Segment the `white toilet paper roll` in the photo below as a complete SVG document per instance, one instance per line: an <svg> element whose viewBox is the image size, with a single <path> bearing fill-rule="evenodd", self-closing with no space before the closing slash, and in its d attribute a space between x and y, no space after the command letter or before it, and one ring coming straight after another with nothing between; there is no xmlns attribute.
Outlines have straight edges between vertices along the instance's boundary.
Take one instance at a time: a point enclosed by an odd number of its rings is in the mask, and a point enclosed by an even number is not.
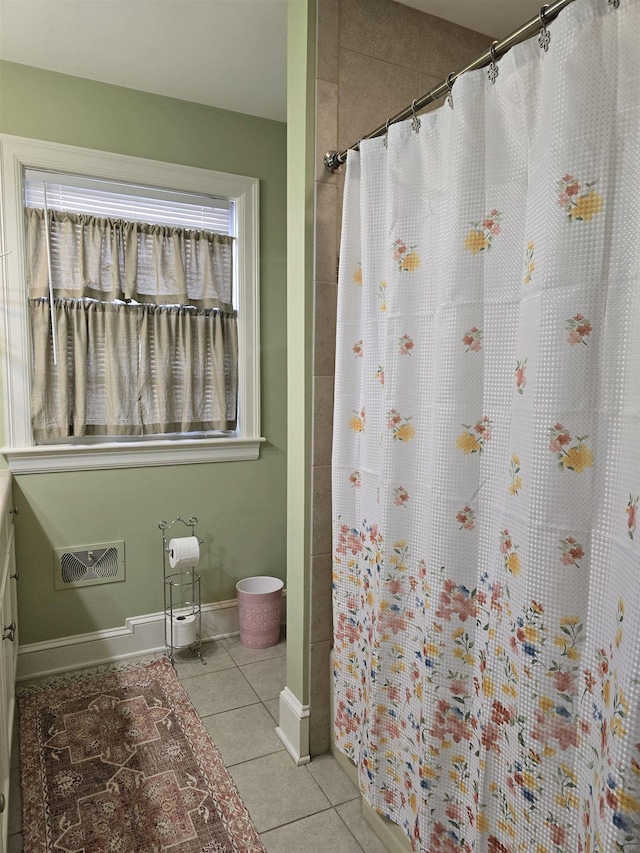
<svg viewBox="0 0 640 853"><path fill-rule="evenodd" d="M192 645L196 640L196 617L194 613L187 615L180 615L171 617L167 616L166 621L167 642L174 647L180 647Z"/></svg>
<svg viewBox="0 0 640 853"><path fill-rule="evenodd" d="M169 562L172 569L179 569L192 567L197 565L199 561L199 540L195 537L183 537L181 538L171 539L168 546Z"/></svg>

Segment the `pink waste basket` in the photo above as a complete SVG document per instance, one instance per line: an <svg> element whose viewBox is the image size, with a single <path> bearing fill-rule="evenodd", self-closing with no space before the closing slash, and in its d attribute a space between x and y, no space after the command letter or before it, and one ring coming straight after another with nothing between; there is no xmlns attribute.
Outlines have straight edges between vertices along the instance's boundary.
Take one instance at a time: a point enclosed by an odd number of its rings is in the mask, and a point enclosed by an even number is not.
<svg viewBox="0 0 640 853"><path fill-rule="evenodd" d="M261 649L276 645L279 641L282 601L283 581L274 577L255 576L240 581L236 583L241 644L248 648Z"/></svg>

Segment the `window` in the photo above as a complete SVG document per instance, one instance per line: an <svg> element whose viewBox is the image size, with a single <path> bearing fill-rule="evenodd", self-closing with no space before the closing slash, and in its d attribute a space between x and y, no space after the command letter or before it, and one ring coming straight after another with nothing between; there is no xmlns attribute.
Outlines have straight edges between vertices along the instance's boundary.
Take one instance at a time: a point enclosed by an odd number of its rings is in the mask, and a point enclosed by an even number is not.
<svg viewBox="0 0 640 853"><path fill-rule="evenodd" d="M259 441L258 183L255 179L5 136L0 137L4 177L3 268L5 428L5 454L13 471L68 470L258 458ZM60 365L52 366L54 338ZM114 390L105 394L105 382L115 380ZM89 366L79 379L82 362Z"/></svg>

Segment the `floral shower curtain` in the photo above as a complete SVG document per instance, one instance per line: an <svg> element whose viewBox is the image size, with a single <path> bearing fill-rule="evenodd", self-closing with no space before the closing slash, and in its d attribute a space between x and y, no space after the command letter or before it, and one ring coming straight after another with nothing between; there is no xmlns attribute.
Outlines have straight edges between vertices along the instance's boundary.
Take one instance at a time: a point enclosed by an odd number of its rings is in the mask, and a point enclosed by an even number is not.
<svg viewBox="0 0 640 853"><path fill-rule="evenodd" d="M484 70L462 76L453 87L453 105L389 129L388 138L366 141L348 156L340 272L333 471L334 519L335 731L337 745L358 767L362 794L373 807L403 828L417 851L439 853L476 850L497 853L629 853L640 850L640 535L637 524L640 487L640 253L637 232L640 209L640 1L576 0L550 26L547 52L533 38L501 59L494 83Z"/></svg>

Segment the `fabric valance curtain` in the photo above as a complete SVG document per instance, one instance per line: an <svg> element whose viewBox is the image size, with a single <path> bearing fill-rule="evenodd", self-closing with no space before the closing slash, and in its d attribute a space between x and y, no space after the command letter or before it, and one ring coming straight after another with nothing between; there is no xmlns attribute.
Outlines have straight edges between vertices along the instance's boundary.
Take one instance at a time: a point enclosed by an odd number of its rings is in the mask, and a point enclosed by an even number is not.
<svg viewBox="0 0 640 853"><path fill-rule="evenodd" d="M190 305L199 308L215 308L232 312L232 262L234 238L215 233L48 210L53 287L54 296L112 301L116 299L158 304ZM45 214L43 209L27 208L27 277L30 299L49 296Z"/></svg>
<svg viewBox="0 0 640 853"><path fill-rule="evenodd" d="M55 211L27 208L27 272L33 348L33 375L31 405L33 434L36 442L87 436L128 436L236 429L238 370L236 313L232 303L232 270L233 238L226 235ZM47 241L48 229L53 303L50 298Z"/></svg>
<svg viewBox="0 0 640 853"><path fill-rule="evenodd" d="M47 298L30 301L35 368L32 392L32 421L35 441L59 439L71 436L119 436L234 429L236 425L237 369L237 330L235 317L216 311L146 305L134 306L73 300L54 300L58 339L58 366L53 365L49 305Z"/></svg>

